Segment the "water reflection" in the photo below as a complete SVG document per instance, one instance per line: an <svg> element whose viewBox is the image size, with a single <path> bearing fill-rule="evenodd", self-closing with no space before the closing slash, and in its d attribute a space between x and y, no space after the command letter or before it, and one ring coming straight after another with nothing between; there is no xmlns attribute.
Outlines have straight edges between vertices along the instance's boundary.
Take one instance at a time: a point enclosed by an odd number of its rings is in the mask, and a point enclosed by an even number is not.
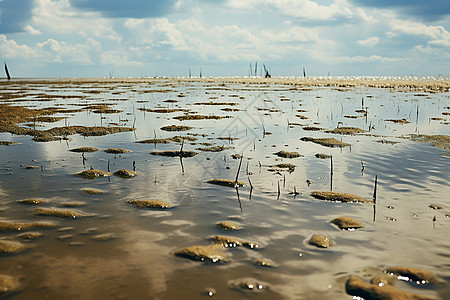
<svg viewBox="0 0 450 300"><path fill-rule="evenodd" d="M43 108L55 105L70 108L108 102L121 113L99 115L88 110L70 114L67 119L51 124L39 124L48 129L54 126L116 124L136 127L136 131L97 137L72 136L70 141L35 143L28 137L0 133L0 140L18 141L19 145L1 146L0 199L0 220L55 221L58 228L40 230L44 237L26 243L31 249L19 255L0 256L1 272L23 278L24 289L10 298L17 299L54 297L95 299L124 298L136 299L199 298L211 287L219 298L349 298L344 289L345 277L380 272L388 266L406 265L429 270L443 278L444 284L426 289L397 284L399 288L415 293L444 298L448 295L450 267L442 263L446 258L449 205L446 200L449 192L450 162L439 149L401 138L410 133L448 134L448 126L429 119L441 114L448 94L429 94L419 97L415 93L363 88L339 90L329 87L301 89L280 85L189 83L160 80L145 85L137 82L65 84L64 93L58 83L30 85L20 104ZM225 234L260 243L261 249L234 248L225 250L231 259L225 265L203 264L171 255L174 250L193 245L207 246L213 244L212 236ZM28 198L42 198L49 201L41 207L61 207L64 202L84 202L80 209L98 216L73 220L32 215L34 206L26 206L16 201ZM376 204L355 204L318 201L310 196L311 191L330 191L350 193L376 200ZM137 172L136 177L128 179L117 177L84 180L72 174L91 168L114 172L123 168ZM178 111L161 113L138 110L163 107L185 109L201 115L233 115L226 119L180 121L172 118L185 113ZM302 125L333 129L339 126L358 127L371 132L361 135L332 135L323 131L307 131ZM363 222L364 228L353 231L339 231L330 221L340 216L352 216ZM139 209L130 205L128 200L162 200L176 206L170 210ZM333 137L352 146L345 148L329 148L299 139L305 137ZM102 151L82 154L67 151L81 146L130 149L130 153L112 155ZM306 243L315 232L330 236L335 245L328 249L319 249ZM143 144L135 142L152 138L169 138L177 135L198 138L164 144ZM150 155L151 151L181 151L200 151L195 157L169 157ZM57 98L49 102L32 100L35 93L74 95L80 98ZM246 184L242 187L227 187L205 183L211 179L241 180ZM240 222L243 229L224 233L215 223L231 220ZM169 125L187 125L195 128L185 132L166 132L159 128ZM274 155L278 150L297 151L302 157L288 159ZM204 152L195 149L214 145L230 147L219 152ZM277 265L271 268L255 265L255 259L268 259ZM97 234L113 234L114 239L102 242L91 238ZM17 232L1 231L2 239L17 240ZM196 105L207 101L234 103L239 105ZM412 122L403 125L384 121L403 118ZM273 167L281 163L295 164L294 170ZM86 194L84 188L101 189L104 194ZM248 282L265 286L254 294ZM331 154L331 159L316 158L317 153ZM430 210L430 203L442 206L441 210ZM38 169L25 169L26 165L37 165ZM380 143L381 138L399 143ZM58 239L63 234L71 234L66 240ZM235 154L242 154L244 158L232 159ZM362 109L368 113L364 115L355 111ZM66 233L58 230L72 226ZM224 110L237 107L239 111Z"/></svg>

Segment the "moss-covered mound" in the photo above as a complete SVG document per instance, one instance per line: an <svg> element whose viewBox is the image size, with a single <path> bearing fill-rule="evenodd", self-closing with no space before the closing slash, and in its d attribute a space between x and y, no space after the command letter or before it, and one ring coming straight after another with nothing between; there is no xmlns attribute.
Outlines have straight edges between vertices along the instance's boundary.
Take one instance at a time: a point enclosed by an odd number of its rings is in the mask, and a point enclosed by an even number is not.
<svg viewBox="0 0 450 300"><path fill-rule="evenodd" d="M315 198L321 200L325 200L330 201L348 203L369 203L373 201L362 197L347 193L330 192L326 191L315 191L310 194Z"/></svg>

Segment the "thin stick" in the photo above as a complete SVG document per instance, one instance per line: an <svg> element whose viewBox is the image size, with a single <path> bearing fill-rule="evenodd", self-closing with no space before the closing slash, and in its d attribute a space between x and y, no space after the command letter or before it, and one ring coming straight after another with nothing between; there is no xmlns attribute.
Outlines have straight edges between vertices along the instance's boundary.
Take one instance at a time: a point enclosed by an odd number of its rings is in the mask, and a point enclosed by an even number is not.
<svg viewBox="0 0 450 300"><path fill-rule="evenodd" d="M376 198L377 182L377 176L376 174L374 187L373 200L373 222L375 222L376 218Z"/></svg>
<svg viewBox="0 0 450 300"><path fill-rule="evenodd" d="M241 154L240 162L239 165L236 176L235 181L235 185L238 181L238 178L242 162L243 156L243 154Z"/></svg>
<svg viewBox="0 0 450 300"><path fill-rule="evenodd" d="M373 200L374 204L376 204L376 200L377 184L377 176L376 174L374 187Z"/></svg>
<svg viewBox="0 0 450 300"><path fill-rule="evenodd" d="M184 138L183 136L181 145L180 154L179 152L180 158L182 156L184 143Z"/></svg>
<svg viewBox="0 0 450 300"><path fill-rule="evenodd" d="M330 175L330 191L334 190L333 189L333 156L331 156L331 160Z"/></svg>
<svg viewBox="0 0 450 300"><path fill-rule="evenodd" d="M280 194L280 186L279 181L277 181L278 185L277 200L279 200Z"/></svg>
<svg viewBox="0 0 450 300"><path fill-rule="evenodd" d="M434 216L433 219L433 228L435 229L436 228L435 225L437 218L436 220L436 216Z"/></svg>
<svg viewBox="0 0 450 300"><path fill-rule="evenodd" d="M107 169L109 173L110 171L110 160L108 160Z"/></svg>

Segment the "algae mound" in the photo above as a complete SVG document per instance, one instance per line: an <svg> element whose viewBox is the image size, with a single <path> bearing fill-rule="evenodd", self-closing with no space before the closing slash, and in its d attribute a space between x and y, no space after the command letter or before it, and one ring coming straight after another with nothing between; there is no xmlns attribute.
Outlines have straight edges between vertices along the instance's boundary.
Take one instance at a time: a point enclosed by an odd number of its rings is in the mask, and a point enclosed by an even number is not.
<svg viewBox="0 0 450 300"><path fill-rule="evenodd" d="M71 149L68 151L75 152L83 152L81 153L88 152L95 152L99 150L98 148L92 147L80 147L78 148Z"/></svg>
<svg viewBox="0 0 450 300"><path fill-rule="evenodd" d="M9 231L18 231L25 230L33 228L53 228L57 226L53 223L45 222L25 223L21 222L16 222L4 220L0 221L0 230Z"/></svg>
<svg viewBox="0 0 450 300"><path fill-rule="evenodd" d="M417 268L403 267L393 267L385 269L387 270L384 271L389 274L402 277L402 280L411 281L422 284L429 283L435 283L438 281L437 280L433 273L426 270L416 269Z"/></svg>
<svg viewBox="0 0 450 300"><path fill-rule="evenodd" d="M155 155L171 157L192 157L198 154L197 152L191 151L153 151L149 154Z"/></svg>
<svg viewBox="0 0 450 300"><path fill-rule="evenodd" d="M326 191L315 191L310 194L315 198L321 200L325 200L330 201L348 203L370 203L373 201L362 197L347 193L330 192Z"/></svg>
<svg viewBox="0 0 450 300"><path fill-rule="evenodd" d="M237 230L242 229L242 226L235 222L229 221L223 221L218 223L217 222L217 226L222 229L226 231L228 230L232 231L233 230Z"/></svg>
<svg viewBox="0 0 450 300"><path fill-rule="evenodd" d="M190 130L194 127L189 126L177 125L172 125L168 126L164 126L160 128L161 130L168 131L185 131Z"/></svg>
<svg viewBox="0 0 450 300"><path fill-rule="evenodd" d="M275 153L274 154L280 157L287 158L296 158L302 156L297 152L290 152L283 150L280 151Z"/></svg>
<svg viewBox="0 0 450 300"><path fill-rule="evenodd" d="M11 294L18 292L22 289L22 286L20 282L20 278L19 277L0 274L0 297L5 297Z"/></svg>
<svg viewBox="0 0 450 300"><path fill-rule="evenodd" d="M330 222L332 223L339 227L340 229L347 230L351 230L358 229L363 227L362 223L350 217L339 217L334 219Z"/></svg>
<svg viewBox="0 0 450 300"><path fill-rule="evenodd" d="M17 142L7 141L0 141L0 145L9 146L14 144L18 144Z"/></svg>
<svg viewBox="0 0 450 300"><path fill-rule="evenodd" d="M126 149L120 148L110 148L105 150L104 151L104 152L112 154L122 154L131 152L131 151Z"/></svg>
<svg viewBox="0 0 450 300"><path fill-rule="evenodd" d="M27 240L31 240L36 239L43 236L43 234L39 232L23 232L25 233L18 234L17 237Z"/></svg>
<svg viewBox="0 0 450 300"><path fill-rule="evenodd" d="M216 263L221 261L225 261L228 259L222 251L223 247L219 245L213 245L205 246L193 245L173 252L174 255L187 258L193 260L205 262L209 262Z"/></svg>
<svg viewBox="0 0 450 300"><path fill-rule="evenodd" d="M315 156L316 158L323 159L327 159L332 157L331 155L320 153L316 153Z"/></svg>
<svg viewBox="0 0 450 300"><path fill-rule="evenodd" d="M397 289L391 286L380 286L368 283L359 278L355 276L350 276L347 281L345 286L347 294L364 298L365 299L391 299L414 300L430 300L431 298L424 296L411 293Z"/></svg>
<svg viewBox="0 0 450 300"><path fill-rule="evenodd" d="M103 194L104 192L104 191L92 188L83 188L81 191L86 194L94 195L95 194Z"/></svg>
<svg viewBox="0 0 450 300"><path fill-rule="evenodd" d="M24 251L28 248L25 245L19 242L12 241L6 240L0 240L0 254L16 254Z"/></svg>
<svg viewBox="0 0 450 300"><path fill-rule="evenodd" d="M125 169L121 169L119 170L114 172L114 175L124 178L131 178L136 176L137 174L136 172Z"/></svg>
<svg viewBox="0 0 450 300"><path fill-rule="evenodd" d="M212 180L208 180L207 183L218 185L226 186L231 187L243 187L244 185L244 183L239 181L228 180L224 179L210 179Z"/></svg>
<svg viewBox="0 0 450 300"><path fill-rule="evenodd" d="M229 286L234 289L240 290L249 293L258 293L263 291L263 290L268 288L268 284L264 282L257 280L253 278L247 277L248 278L243 278L235 280L229 281Z"/></svg>
<svg viewBox="0 0 450 300"><path fill-rule="evenodd" d="M315 143L319 144L323 146L334 148L338 147L341 148L349 146L351 146L350 144L346 143L344 143L334 138L317 138L307 137L303 137L299 140L304 141L306 141Z"/></svg>
<svg viewBox="0 0 450 300"><path fill-rule="evenodd" d="M233 237L227 236L217 235L212 237L212 238L216 243L221 245L227 248L235 248L241 246L243 246L252 249L257 249L261 247L258 243L244 240Z"/></svg>
<svg viewBox="0 0 450 300"><path fill-rule="evenodd" d="M18 203L19 203L27 205L35 205L48 203L48 201L43 199L39 199L29 198L31 199L27 199L19 200Z"/></svg>
<svg viewBox="0 0 450 300"><path fill-rule="evenodd" d="M321 248L328 248L333 246L333 243L331 239L321 234L315 234L309 239L308 243L311 245Z"/></svg>
<svg viewBox="0 0 450 300"><path fill-rule="evenodd" d="M82 177L85 179L93 179L101 177L107 177L112 175L113 174L109 172L105 172L100 170L90 169L91 170L87 170L80 172L74 175L76 175Z"/></svg>
<svg viewBox="0 0 450 300"><path fill-rule="evenodd" d="M164 209L168 209L174 207L174 206L163 201L157 200L129 200L128 203L133 205L139 208L149 208Z"/></svg>
<svg viewBox="0 0 450 300"><path fill-rule="evenodd" d="M76 218L89 217L94 216L93 214L89 214L85 213L75 210L66 210L54 208L37 208L33 210L33 214L38 215L49 216L63 218Z"/></svg>
<svg viewBox="0 0 450 300"><path fill-rule="evenodd" d="M334 128L336 129L325 131L328 133L339 134L348 135L352 135L366 132L365 130L355 127L337 127L339 128Z"/></svg>

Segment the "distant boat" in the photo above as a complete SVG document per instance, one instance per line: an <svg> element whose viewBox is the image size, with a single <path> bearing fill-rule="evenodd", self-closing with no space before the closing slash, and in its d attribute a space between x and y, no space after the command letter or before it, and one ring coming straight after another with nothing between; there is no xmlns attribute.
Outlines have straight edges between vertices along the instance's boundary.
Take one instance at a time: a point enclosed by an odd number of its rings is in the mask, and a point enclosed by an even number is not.
<svg viewBox="0 0 450 300"><path fill-rule="evenodd" d="M4 62L4 66L6 75L8 80L12 79L11 78L9 73L8 68L6 64L6 62Z"/></svg>

